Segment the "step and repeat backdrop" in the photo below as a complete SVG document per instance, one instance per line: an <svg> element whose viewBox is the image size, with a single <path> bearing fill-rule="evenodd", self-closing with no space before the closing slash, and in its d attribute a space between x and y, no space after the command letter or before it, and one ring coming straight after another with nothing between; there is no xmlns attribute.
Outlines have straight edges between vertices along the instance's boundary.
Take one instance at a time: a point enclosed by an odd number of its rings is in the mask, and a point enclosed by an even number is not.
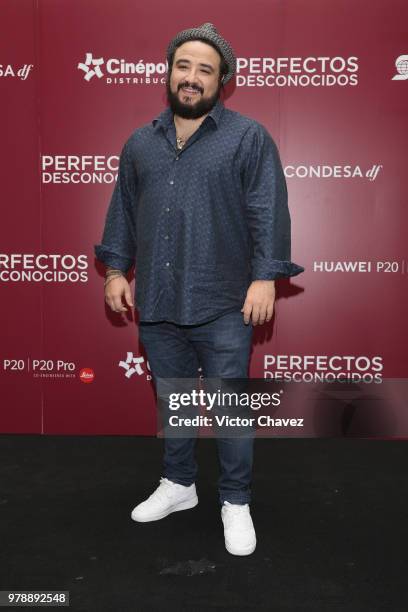
<svg viewBox="0 0 408 612"><path fill-rule="evenodd" d="M340 434L345 412L330 418L332 391L344 389L344 401L350 410L348 435L364 432L364 421L373 435L372 416L381 405L381 434L394 438L408 435L404 379L407 375L407 272L408 4L404 1L291 0L283 1L209 0L205 3L116 0L4 0L0 3L1 179L0 265L1 315L0 373L1 432L57 434L156 434L155 397L148 360L138 337L138 315L133 310L122 316L111 312L104 303L104 266L94 258L94 244L100 243L108 205L117 177L119 151L134 129L152 120L165 107L166 47L178 31L211 21L234 48L238 61L237 75L226 87L225 106L256 119L268 129L279 149L287 182L292 223L292 260L306 268L302 275L278 281L274 322L254 329L250 376L322 385L310 435ZM353 389L363 402L354 414Z"/></svg>

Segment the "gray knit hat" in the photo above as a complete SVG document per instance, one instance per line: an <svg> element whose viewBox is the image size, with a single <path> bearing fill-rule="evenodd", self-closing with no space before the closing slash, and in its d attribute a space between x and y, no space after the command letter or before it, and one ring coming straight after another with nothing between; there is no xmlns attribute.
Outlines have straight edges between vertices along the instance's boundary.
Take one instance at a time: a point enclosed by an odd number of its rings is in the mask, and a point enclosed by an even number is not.
<svg viewBox="0 0 408 612"><path fill-rule="evenodd" d="M198 27L187 29L180 32L176 35L170 43L167 49L167 58L169 65L171 57L179 45L187 41L200 39L205 41L206 40L213 44L217 49L228 65L228 72L224 77L223 84L226 84L232 77L236 71L236 58L233 49L227 41L219 35L215 27L212 23L205 23Z"/></svg>

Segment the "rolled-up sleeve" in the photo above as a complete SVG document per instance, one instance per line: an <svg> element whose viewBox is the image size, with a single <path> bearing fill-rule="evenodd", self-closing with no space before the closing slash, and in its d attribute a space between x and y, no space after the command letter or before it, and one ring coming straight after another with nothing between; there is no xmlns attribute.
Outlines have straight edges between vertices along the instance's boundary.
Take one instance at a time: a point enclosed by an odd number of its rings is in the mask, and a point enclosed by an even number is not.
<svg viewBox="0 0 408 612"><path fill-rule="evenodd" d="M120 155L118 175L117 180L107 212L101 243L93 245L96 258L108 266L119 269L125 273L131 268L135 261L136 253L136 226L135 221L136 215L137 179L136 168L131 158L129 149L130 144L128 139L123 148Z"/></svg>
<svg viewBox="0 0 408 612"><path fill-rule="evenodd" d="M277 146L268 132L262 125L258 123L247 130L243 138L242 147L243 162L242 175L247 220L252 242L251 276L253 280L272 280L282 277L288 277L297 275L304 271L303 267L291 261L291 221L288 205L288 197L286 181Z"/></svg>

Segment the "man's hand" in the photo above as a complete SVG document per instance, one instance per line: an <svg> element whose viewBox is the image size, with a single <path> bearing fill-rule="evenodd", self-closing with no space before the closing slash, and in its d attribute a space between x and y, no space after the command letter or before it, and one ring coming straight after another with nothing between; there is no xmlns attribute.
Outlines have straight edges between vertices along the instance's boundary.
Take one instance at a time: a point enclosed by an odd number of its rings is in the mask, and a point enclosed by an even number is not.
<svg viewBox="0 0 408 612"><path fill-rule="evenodd" d="M109 281L105 288L105 301L114 312L126 312L127 308L122 304L122 296L124 296L126 302L130 308L134 306L132 301L130 285L124 276L118 276Z"/></svg>
<svg viewBox="0 0 408 612"><path fill-rule="evenodd" d="M275 280L254 280L249 287L244 304L241 310L244 314L244 321L247 325L252 317L252 325L262 324L271 320L273 313L275 297Z"/></svg>

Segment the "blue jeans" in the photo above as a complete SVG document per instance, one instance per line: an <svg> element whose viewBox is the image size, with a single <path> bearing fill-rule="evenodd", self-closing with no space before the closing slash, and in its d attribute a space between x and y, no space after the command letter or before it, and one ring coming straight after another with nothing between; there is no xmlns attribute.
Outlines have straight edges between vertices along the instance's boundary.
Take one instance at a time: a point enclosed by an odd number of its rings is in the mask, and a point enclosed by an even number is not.
<svg viewBox="0 0 408 612"><path fill-rule="evenodd" d="M166 378L189 378L198 379L198 367L201 366L204 377L247 378L252 334L252 324L245 325L242 313L238 310L223 315L209 322L197 325L179 325L165 321L139 323L139 337L146 351L154 383L155 377ZM250 503L251 491L250 486L252 478L253 446L254 440L253 435L239 438L227 438L217 437L218 454L221 471L218 483L219 496L221 505L225 501L236 504ZM164 465L163 476L174 482L187 486L195 482L197 471L197 465L194 454L196 439L192 438L164 438Z"/></svg>

